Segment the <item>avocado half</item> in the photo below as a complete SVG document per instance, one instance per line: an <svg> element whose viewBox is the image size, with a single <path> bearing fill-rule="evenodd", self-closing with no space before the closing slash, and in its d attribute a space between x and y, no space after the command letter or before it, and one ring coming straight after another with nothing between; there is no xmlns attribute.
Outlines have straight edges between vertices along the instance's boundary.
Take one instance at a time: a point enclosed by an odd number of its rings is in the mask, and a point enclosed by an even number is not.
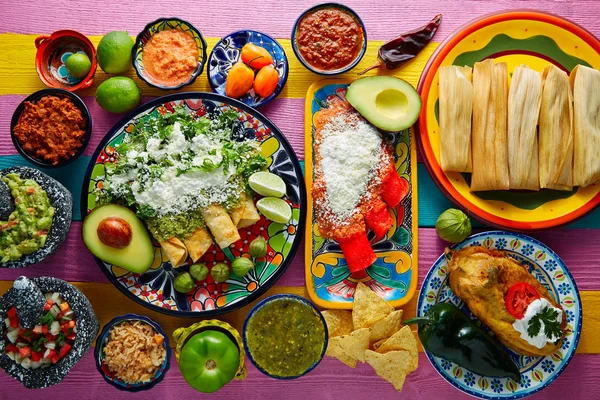
<svg viewBox="0 0 600 400"><path fill-rule="evenodd" d="M95 208L88 214L83 223L82 230L82 235L84 243L93 255L108 263L121 267L132 272L140 274L149 269L154 260L154 249L148 233L142 221L129 209L118 205L106 204ZM118 248L107 246L99 239L97 231L99 225L105 218L118 217L128 222L131 227L131 242L125 248Z"/></svg>
<svg viewBox="0 0 600 400"><path fill-rule="evenodd" d="M421 99L418 93L407 81L391 76L374 76L355 80L349 87L346 94L346 99L362 116L379 129L392 132L399 131L409 128L416 122L421 110Z"/></svg>

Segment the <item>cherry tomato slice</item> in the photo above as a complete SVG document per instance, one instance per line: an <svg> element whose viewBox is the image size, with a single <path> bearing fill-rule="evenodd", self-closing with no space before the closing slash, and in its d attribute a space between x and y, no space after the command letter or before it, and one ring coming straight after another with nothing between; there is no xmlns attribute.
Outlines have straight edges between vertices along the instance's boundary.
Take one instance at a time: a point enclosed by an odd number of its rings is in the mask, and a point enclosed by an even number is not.
<svg viewBox="0 0 600 400"><path fill-rule="evenodd" d="M505 304L508 312L514 317L518 319L522 319L529 304L535 300L540 298L540 296L536 289L531 285L525 282L518 282L509 288L505 296Z"/></svg>

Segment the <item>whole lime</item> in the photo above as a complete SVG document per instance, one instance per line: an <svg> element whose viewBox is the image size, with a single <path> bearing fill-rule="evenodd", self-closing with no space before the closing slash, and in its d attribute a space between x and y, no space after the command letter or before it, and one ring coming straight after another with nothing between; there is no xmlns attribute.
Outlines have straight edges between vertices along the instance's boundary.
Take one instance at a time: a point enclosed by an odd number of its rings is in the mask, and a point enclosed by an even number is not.
<svg viewBox="0 0 600 400"><path fill-rule="evenodd" d="M101 107L105 110L114 113L124 113L132 110L139 104L142 91L131 78L125 77L113 77L108 79L99 85L96 92L96 100Z"/></svg>
<svg viewBox="0 0 600 400"><path fill-rule="evenodd" d="M105 35L101 40L97 48L97 58L98 64L103 71L110 74L120 74L126 71L131 65L131 51L134 45L133 39L124 31L114 31Z"/></svg>
<svg viewBox="0 0 600 400"><path fill-rule="evenodd" d="M91 68L91 62L88 56L84 53L78 53L71 54L66 60L65 65L69 73L74 77L80 79L85 77L89 72Z"/></svg>

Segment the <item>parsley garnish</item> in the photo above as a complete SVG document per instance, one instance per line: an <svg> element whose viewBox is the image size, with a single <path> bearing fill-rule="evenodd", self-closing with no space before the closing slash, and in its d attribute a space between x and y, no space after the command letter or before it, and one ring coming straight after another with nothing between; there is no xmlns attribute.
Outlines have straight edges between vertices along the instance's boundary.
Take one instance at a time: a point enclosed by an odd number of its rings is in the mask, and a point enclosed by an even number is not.
<svg viewBox="0 0 600 400"><path fill-rule="evenodd" d="M562 335L562 331L560 327L560 323L561 322L557 321L558 313L555 309L550 307L545 307L541 312L537 314L529 321L529 325L527 331L530 337L535 337L539 335L541 328L543 322L544 328L544 335L549 338L559 337Z"/></svg>

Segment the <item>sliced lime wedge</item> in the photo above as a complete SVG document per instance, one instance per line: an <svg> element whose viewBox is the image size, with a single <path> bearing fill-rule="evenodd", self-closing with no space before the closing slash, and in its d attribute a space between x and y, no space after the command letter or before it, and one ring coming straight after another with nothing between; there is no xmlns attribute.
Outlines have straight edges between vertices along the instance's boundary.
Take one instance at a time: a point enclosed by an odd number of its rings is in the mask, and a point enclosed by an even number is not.
<svg viewBox="0 0 600 400"><path fill-rule="evenodd" d="M286 192L286 186L284 181L279 176L269 172L262 172L257 172L251 175L248 182L250 187L257 193L263 196L276 197L283 197Z"/></svg>
<svg viewBox="0 0 600 400"><path fill-rule="evenodd" d="M273 197L264 197L257 202L257 207L260 212L268 219L275 222L280 223L287 223L291 219L292 215L292 211L290 206L288 203L281 199Z"/></svg>

